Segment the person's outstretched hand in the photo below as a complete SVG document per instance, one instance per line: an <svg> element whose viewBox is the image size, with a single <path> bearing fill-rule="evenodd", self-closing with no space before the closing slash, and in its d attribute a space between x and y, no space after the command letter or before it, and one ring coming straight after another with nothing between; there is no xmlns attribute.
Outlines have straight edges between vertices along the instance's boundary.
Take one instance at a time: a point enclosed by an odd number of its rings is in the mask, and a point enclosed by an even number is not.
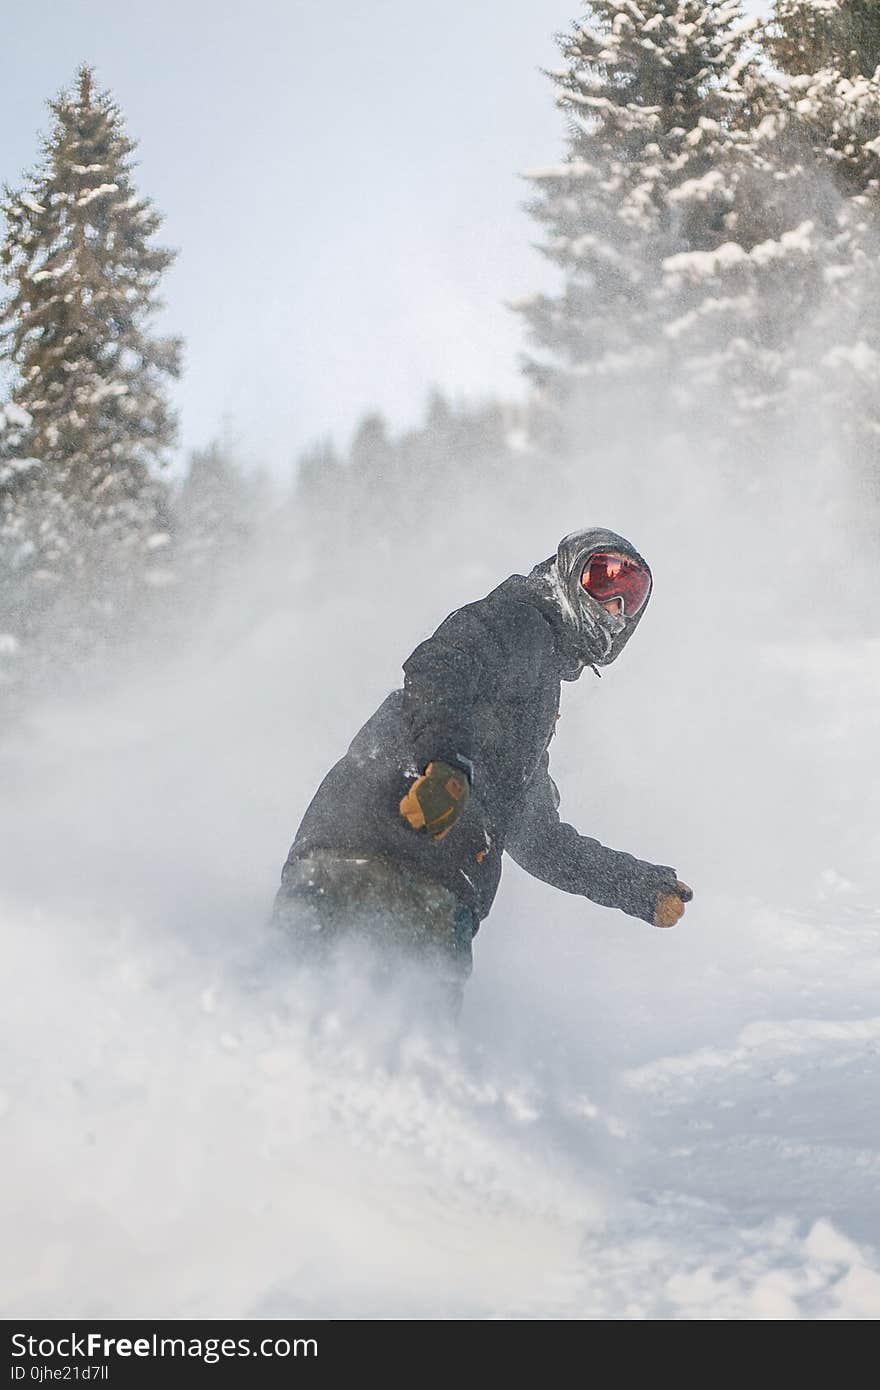
<svg viewBox="0 0 880 1390"><path fill-rule="evenodd" d="M464 772L441 761L433 761L427 765L423 775L415 780L399 804L400 814L414 830L425 830L438 842L449 832L466 808L470 791L467 777Z"/></svg>
<svg viewBox="0 0 880 1390"><path fill-rule="evenodd" d="M654 919L654 925L661 928L667 928L676 924L684 914L685 904L693 898L693 890L686 884L677 879L674 890L662 893L658 898Z"/></svg>

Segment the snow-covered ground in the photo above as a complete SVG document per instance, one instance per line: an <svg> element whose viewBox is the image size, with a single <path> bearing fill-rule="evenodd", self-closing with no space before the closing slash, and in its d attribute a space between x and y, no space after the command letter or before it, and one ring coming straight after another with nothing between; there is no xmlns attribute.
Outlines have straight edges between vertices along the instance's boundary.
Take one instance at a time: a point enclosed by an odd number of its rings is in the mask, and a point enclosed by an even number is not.
<svg viewBox="0 0 880 1390"><path fill-rule="evenodd" d="M381 1004L354 980L341 998L292 976L262 927L296 819L320 775L397 677L397 663L447 608L502 578L501 566L460 576L461 593L388 617L380 636L356 603L326 600L306 625L280 612L203 645L186 660L143 662L101 696L47 705L0 749L0 902L5 990L0 1019L0 1131L11 1217L5 1221L0 1299L4 1315L846 1319L880 1316L880 949L876 763L880 644L854 636L701 639L699 612L684 648L669 641L678 618L660 592L643 643L600 682L567 687L553 759L568 819L610 843L676 866L697 892L681 926L665 933L539 885L509 863L497 904L476 943L476 969L457 1034Z"/></svg>

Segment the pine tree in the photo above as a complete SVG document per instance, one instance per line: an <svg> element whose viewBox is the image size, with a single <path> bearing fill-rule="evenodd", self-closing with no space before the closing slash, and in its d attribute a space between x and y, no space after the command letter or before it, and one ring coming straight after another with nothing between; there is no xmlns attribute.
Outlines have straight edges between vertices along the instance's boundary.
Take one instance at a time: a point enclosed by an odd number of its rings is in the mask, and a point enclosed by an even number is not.
<svg viewBox="0 0 880 1390"><path fill-rule="evenodd" d="M28 481L39 467L37 461L26 456L27 443L31 430L32 421L28 413L12 402L0 407L0 506L8 516L11 512Z"/></svg>
<svg viewBox="0 0 880 1390"><path fill-rule="evenodd" d="M814 315L816 340L822 345L819 361L823 399L837 421L839 434L850 447L860 477L867 480L875 501L880 498L880 472L877 462L880 433L880 118L880 0L777 0L762 37L776 65L781 117L809 149L814 163L838 194L834 231L828 238L825 259L825 289Z"/></svg>
<svg viewBox="0 0 880 1390"><path fill-rule="evenodd" d="M137 194L132 181L133 142L125 132L120 112L108 93L96 92L92 68L80 68L74 93L63 92L50 106L54 121L39 165L20 192L5 190L7 233L0 255L10 291L0 315L0 348L16 374L12 401L32 416L29 450L39 460L58 492L82 506L92 526L108 521L122 529L151 530L162 501L153 476L174 439L174 421L164 393L164 381L179 374L180 343L175 339L150 336L149 321L160 305L156 287L174 254L150 243L162 220L148 201Z"/></svg>
<svg viewBox="0 0 880 1390"><path fill-rule="evenodd" d="M57 661L65 654L79 658L106 638L150 584L169 578L159 557L168 540L168 494L158 474L174 438L175 423L165 395L165 382L179 373L179 341L150 335L150 319L161 306L156 289L173 253L151 244L161 220L148 200L138 195L132 181L134 143L125 132L121 115L109 94L96 91L92 68L81 67L73 92L63 92L50 104L53 120L39 162L20 191L4 190L6 236L0 248L0 265L9 290L0 307L0 355L12 377L11 406L29 421L15 447L37 465L6 486L3 563L18 592L23 638L33 645L44 630Z"/></svg>
<svg viewBox="0 0 880 1390"><path fill-rule="evenodd" d="M331 518L334 508L338 508L347 487L347 475L332 438L326 437L307 447L297 459L294 470L293 502L295 510L310 518L315 524L322 524Z"/></svg>
<svg viewBox="0 0 880 1390"><path fill-rule="evenodd" d="M204 587L206 580L215 581L229 565L243 558L265 506L263 479L253 473L245 474L236 457L236 447L227 430L223 436L190 455L188 469L175 510L175 540L182 567L190 584L197 577Z"/></svg>
<svg viewBox="0 0 880 1390"><path fill-rule="evenodd" d="M768 460L780 457L779 435L767 433L773 422L790 444L799 429L801 449L839 465L843 455L859 474L875 452L880 416L880 289L877 205L880 141L880 88L874 77L846 76L854 61L850 49L836 53L832 46L853 30L839 22L849 0L833 6L800 0L780 0L770 25L759 32L779 68L753 67L741 79L745 98L738 128L717 169L730 195L722 242L677 253L664 261L664 337L672 339L676 405L722 414L722 440L733 424L739 450L757 461L774 439Z"/></svg>
<svg viewBox="0 0 880 1390"><path fill-rule="evenodd" d="M554 396L563 397L582 379L610 379L630 371L643 376L655 358L657 303L664 261L679 252L719 245L732 198L720 167L745 100L741 79L749 66L746 25L735 0L593 0L586 21L560 40L567 66L551 74L558 89L558 103L569 118L568 152L562 164L530 175L540 191L530 210L551 232L543 250L565 275L565 292L558 298L542 295L521 302L535 344L546 356L528 361L528 374Z"/></svg>
<svg viewBox="0 0 880 1390"><path fill-rule="evenodd" d="M348 464L346 469L350 527L353 533L381 528L393 512L402 480L398 478L398 460L396 448L389 436L387 422L381 413L373 411L363 416L355 431L349 447Z"/></svg>
<svg viewBox="0 0 880 1390"><path fill-rule="evenodd" d="M880 0L777 0L765 34L765 45L774 62L783 72L796 75L814 73L824 68L834 68L845 77L872 76L880 62Z"/></svg>
<svg viewBox="0 0 880 1390"><path fill-rule="evenodd" d="M27 413L12 403L0 408L0 687L8 682L7 663L19 654L22 620L21 608L24 592L22 577L34 548L28 525L31 514L23 502L33 492L39 468L38 461L26 457L25 451L31 420Z"/></svg>
<svg viewBox="0 0 880 1390"><path fill-rule="evenodd" d="M880 0L839 0L834 4L812 0L778 0L763 33L763 42L776 67L781 106L844 196L863 193L877 196L880 184Z"/></svg>

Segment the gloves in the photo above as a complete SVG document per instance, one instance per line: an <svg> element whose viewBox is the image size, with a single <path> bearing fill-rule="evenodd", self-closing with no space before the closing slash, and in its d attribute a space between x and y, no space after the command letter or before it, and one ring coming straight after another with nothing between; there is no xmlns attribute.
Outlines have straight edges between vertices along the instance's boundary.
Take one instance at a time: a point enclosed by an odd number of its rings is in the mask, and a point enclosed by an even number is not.
<svg viewBox="0 0 880 1390"><path fill-rule="evenodd" d="M654 925L661 928L667 928L673 926L682 916L685 909L684 905L692 899L693 891L688 885L677 879L675 889L660 894L658 898L654 918Z"/></svg>
<svg viewBox="0 0 880 1390"><path fill-rule="evenodd" d="M399 804L400 814L414 830L426 829L438 842L446 835L466 809L470 791L468 781L464 772L441 761L433 761L427 765L424 775L415 780Z"/></svg>

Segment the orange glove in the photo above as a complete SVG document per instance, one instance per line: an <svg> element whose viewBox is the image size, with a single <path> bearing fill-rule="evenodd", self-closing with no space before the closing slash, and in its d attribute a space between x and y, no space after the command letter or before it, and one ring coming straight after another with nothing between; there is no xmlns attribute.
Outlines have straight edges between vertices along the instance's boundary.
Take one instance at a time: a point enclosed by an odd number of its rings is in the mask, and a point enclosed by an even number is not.
<svg viewBox="0 0 880 1390"><path fill-rule="evenodd" d="M675 889L661 894L658 899L654 917L654 925L661 928L667 928L673 926L684 915L685 903L691 900L693 896L692 888L677 879Z"/></svg>
<svg viewBox="0 0 880 1390"><path fill-rule="evenodd" d="M426 829L438 842L449 832L466 808L470 789L465 773L443 762L433 761L427 765L424 775L415 780L399 804L400 814L414 830Z"/></svg>

